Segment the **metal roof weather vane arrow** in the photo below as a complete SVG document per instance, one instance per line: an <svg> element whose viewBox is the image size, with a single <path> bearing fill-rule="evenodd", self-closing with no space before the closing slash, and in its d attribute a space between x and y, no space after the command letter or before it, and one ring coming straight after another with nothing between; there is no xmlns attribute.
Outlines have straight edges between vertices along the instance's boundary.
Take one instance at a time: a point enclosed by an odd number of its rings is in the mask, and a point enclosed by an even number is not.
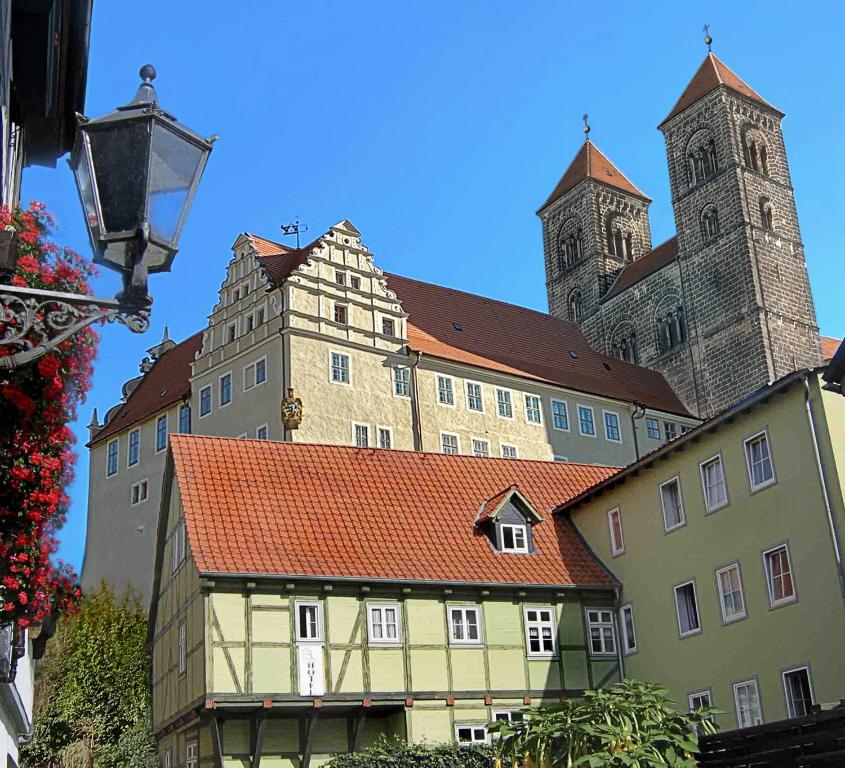
<svg viewBox="0 0 845 768"><path fill-rule="evenodd" d="M293 222L289 224L285 224L279 225L282 231L284 236L288 236L295 235L296 239L296 245L297 251L300 247L300 234L309 230L308 226L301 223L298 216L297 216Z"/></svg>

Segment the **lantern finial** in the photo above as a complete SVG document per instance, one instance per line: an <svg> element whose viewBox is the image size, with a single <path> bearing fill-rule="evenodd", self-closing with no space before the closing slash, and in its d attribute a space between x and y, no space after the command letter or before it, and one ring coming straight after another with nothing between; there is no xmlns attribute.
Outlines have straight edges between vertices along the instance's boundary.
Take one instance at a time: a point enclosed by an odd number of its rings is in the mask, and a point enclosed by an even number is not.
<svg viewBox="0 0 845 768"><path fill-rule="evenodd" d="M155 79L157 75L157 73L153 65L147 64L140 69L139 74L142 79L146 83L148 83Z"/></svg>
<svg viewBox="0 0 845 768"><path fill-rule="evenodd" d="M156 91L151 81L156 78L157 73L153 65L146 64L139 69L139 74L143 81L138 90L133 100L127 107L133 107L144 104L158 104Z"/></svg>

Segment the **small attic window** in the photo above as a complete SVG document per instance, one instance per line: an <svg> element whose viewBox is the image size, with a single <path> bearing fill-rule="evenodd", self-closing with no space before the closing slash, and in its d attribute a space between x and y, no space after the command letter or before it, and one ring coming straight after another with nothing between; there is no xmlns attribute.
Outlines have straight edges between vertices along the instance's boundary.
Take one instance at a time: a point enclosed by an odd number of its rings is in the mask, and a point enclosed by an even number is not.
<svg viewBox="0 0 845 768"><path fill-rule="evenodd" d="M461 322L453 321L452 325L453 325L454 330L458 331L462 331L463 330Z"/></svg>
<svg viewBox="0 0 845 768"><path fill-rule="evenodd" d="M542 517L514 485L481 504L476 525L488 538L492 547L496 552L504 554L530 554L535 551L534 544L533 526L542 521Z"/></svg>
<svg viewBox="0 0 845 768"><path fill-rule="evenodd" d="M501 551L507 553L524 553L528 552L528 538L526 525L512 524L501 523Z"/></svg>
<svg viewBox="0 0 845 768"><path fill-rule="evenodd" d="M576 359L578 359L578 355L576 351L570 350L569 353L571 358Z"/></svg>

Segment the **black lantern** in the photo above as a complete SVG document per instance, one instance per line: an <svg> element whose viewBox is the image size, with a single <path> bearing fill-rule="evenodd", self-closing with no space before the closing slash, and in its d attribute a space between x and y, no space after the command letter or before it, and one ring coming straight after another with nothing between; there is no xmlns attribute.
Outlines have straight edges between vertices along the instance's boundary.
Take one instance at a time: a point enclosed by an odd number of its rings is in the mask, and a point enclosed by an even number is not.
<svg viewBox="0 0 845 768"><path fill-rule="evenodd" d="M151 65L146 65L139 71L143 81L133 101L99 118L90 119L78 114L78 136L70 159L84 211L95 262L122 273L125 288L117 297L123 305L131 307L149 306L151 300L147 294L147 274L169 270L178 248L178 241L215 138L205 139L183 125L159 106L152 82L157 73Z"/></svg>

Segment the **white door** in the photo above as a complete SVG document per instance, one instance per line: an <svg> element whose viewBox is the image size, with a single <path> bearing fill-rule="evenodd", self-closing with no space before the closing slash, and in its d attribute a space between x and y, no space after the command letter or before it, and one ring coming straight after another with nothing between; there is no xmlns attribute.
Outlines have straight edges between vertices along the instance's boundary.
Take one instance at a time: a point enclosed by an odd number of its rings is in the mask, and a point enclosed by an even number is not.
<svg viewBox="0 0 845 768"><path fill-rule="evenodd" d="M297 601L296 607L297 665L300 696L321 696L325 694L325 675L323 657L323 622L321 604L316 601Z"/></svg>

